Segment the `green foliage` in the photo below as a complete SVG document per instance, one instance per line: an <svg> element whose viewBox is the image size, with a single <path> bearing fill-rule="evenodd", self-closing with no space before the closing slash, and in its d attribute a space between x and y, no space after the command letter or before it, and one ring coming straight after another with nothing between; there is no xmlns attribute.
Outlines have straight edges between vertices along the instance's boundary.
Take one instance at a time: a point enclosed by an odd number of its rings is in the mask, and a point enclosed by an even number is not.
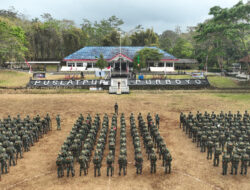
<svg viewBox="0 0 250 190"><path fill-rule="evenodd" d="M24 58L25 52L27 52L27 49L25 45L27 44L25 33L21 27L13 25L12 23L7 20L0 17L0 64L2 64L6 61L16 61L23 60Z"/></svg>
<svg viewBox="0 0 250 190"><path fill-rule="evenodd" d="M120 45L120 34L115 30L114 29L111 33L105 36L104 37L102 40L102 45L105 46L116 46Z"/></svg>
<svg viewBox="0 0 250 190"><path fill-rule="evenodd" d="M86 33L88 39L87 41L87 45L96 46L113 44L117 44L117 36L119 36L120 35L116 32L119 31L120 31L120 27L124 22L120 19L115 16L112 16L107 19L104 19L99 22L95 21L96 22L92 23L88 20L83 18L82 31Z"/></svg>
<svg viewBox="0 0 250 190"><path fill-rule="evenodd" d="M204 61L205 60L210 65L216 61L221 70L224 66L224 64L228 64L230 60L234 61L248 54L250 47L248 43L246 43L250 33L250 23L249 25L250 18L249 14L250 10L250 4L248 3L245 4L241 1L235 5L231 8L221 8L217 6L211 8L209 14L213 16L212 18L198 25L195 36L197 52L197 58Z"/></svg>
<svg viewBox="0 0 250 190"><path fill-rule="evenodd" d="M96 63L96 66L100 68L101 69L105 68L105 66L106 68L108 64L106 60L104 59L103 54L100 54L100 56Z"/></svg>
<svg viewBox="0 0 250 190"><path fill-rule="evenodd" d="M148 66L148 62L151 61L158 61L163 57L163 53L162 55L158 50L159 49L148 48L144 48L139 51L138 51L134 57L133 67L139 70L142 68L146 68ZM139 65L138 63L139 61Z"/></svg>
<svg viewBox="0 0 250 190"><path fill-rule="evenodd" d="M158 46L158 35L152 30L154 29L147 29L146 31L142 31L144 30L137 32L133 33L130 37L131 41L131 45L134 46Z"/></svg>
<svg viewBox="0 0 250 190"><path fill-rule="evenodd" d="M185 39L183 38L178 38L176 41L176 43L174 47L173 46L173 50L172 52L176 57L181 58L192 58L193 56L193 47L191 43Z"/></svg>

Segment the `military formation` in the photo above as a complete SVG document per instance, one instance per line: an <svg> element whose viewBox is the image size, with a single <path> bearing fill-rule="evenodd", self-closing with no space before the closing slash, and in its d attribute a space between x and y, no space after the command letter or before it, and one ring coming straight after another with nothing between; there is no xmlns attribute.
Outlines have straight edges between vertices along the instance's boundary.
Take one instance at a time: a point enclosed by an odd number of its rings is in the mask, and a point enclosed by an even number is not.
<svg viewBox="0 0 250 190"><path fill-rule="evenodd" d="M82 114L77 119L69 135L63 144L57 158L56 162L58 170L57 171L58 178L63 177L66 169L67 177L71 176L75 177L75 163L78 162L80 166L80 170L79 175L88 175L88 171L90 163L93 162L94 173L94 177L101 176L101 171L105 148L107 146L106 167L106 175L112 177L114 174L114 167L117 143L118 113L118 106L117 103L114 107L116 112L112 116L111 126L109 124L109 119L107 114L104 114L102 125L99 114L96 114L93 122L89 113L85 120ZM143 159L140 142L140 135L143 139L144 146L151 164L151 173L156 173L157 152L159 154L159 158L163 160L162 164L165 168L165 173L171 173L171 164L172 158L163 139L159 133L159 115L155 116L155 123L149 113L147 118L148 122L146 126L140 113L138 117L139 125L137 129L134 116L132 113L130 116L130 131L133 141L135 156L135 165L137 174L142 174ZM120 143L117 163L119 170L117 175L127 175L127 145L126 126L126 122L124 113L120 113ZM94 153L92 158L92 152ZM140 132L139 134L138 128Z"/></svg>
<svg viewBox="0 0 250 190"><path fill-rule="evenodd" d="M200 148L200 152L207 152L207 159L213 159L213 165L218 168L220 161L220 157L222 157L222 175L227 175L228 171L228 165L231 164L231 175L237 175L239 164L240 166L240 175L247 175L247 170L250 165L250 117L248 112L246 110L243 115L238 111L234 115L230 110L227 114L222 111L216 115L213 111L210 115L207 111L203 114L198 111L195 116L191 112L187 115L182 113L180 115L180 126L187 135L192 141L194 143Z"/></svg>
<svg viewBox="0 0 250 190"><path fill-rule="evenodd" d="M83 170L85 175L89 174L88 173L88 169L91 156L94 149L94 145L96 144L97 134L99 130L100 126L100 117L97 113L92 123L91 115L88 115L85 121L82 114L80 114L71 131L69 135L63 144L57 158L56 163L58 168L57 173L59 178L64 177L64 169L67 173L67 178L71 174L74 178L75 174L74 162L79 162L80 166L80 176Z"/></svg>
<svg viewBox="0 0 250 190"><path fill-rule="evenodd" d="M2 120L0 120L0 164L1 166L0 177L1 179L1 174L5 174L9 172L9 167L17 164L18 159L23 158L23 153L30 151L30 147L35 145L34 144L52 129L51 119L48 113L43 119L38 115L32 118L28 115L22 120L19 114L15 117L11 117L10 115Z"/></svg>

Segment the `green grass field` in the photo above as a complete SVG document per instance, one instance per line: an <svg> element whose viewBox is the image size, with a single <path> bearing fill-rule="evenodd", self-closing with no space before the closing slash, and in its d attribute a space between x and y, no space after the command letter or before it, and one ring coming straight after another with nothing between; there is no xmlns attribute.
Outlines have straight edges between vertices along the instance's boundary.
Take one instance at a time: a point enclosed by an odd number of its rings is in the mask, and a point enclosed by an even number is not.
<svg viewBox="0 0 250 190"><path fill-rule="evenodd" d="M31 74L22 72L10 71L6 71L0 70L0 87L22 87L26 86L29 80L29 78L33 75Z"/></svg>
<svg viewBox="0 0 250 190"><path fill-rule="evenodd" d="M219 88L250 88L250 83L248 82L242 83L244 82L239 82L227 77L219 76L209 76L208 79L211 86Z"/></svg>
<svg viewBox="0 0 250 190"><path fill-rule="evenodd" d="M22 72L12 71L0 70L0 87L25 87L29 81L29 78L33 75L28 73ZM208 79L212 87L221 88L236 88L234 89L241 88L250 88L250 82L239 82L227 77L219 76L208 76ZM166 75L167 79L191 79L192 77L193 76L187 75ZM46 79L50 80L54 80L65 79L65 75L52 75L47 73L46 75ZM145 75L144 78L146 79L159 78L159 79L163 76L157 75ZM95 75L87 75L86 74L85 79L99 79L99 77L95 77Z"/></svg>

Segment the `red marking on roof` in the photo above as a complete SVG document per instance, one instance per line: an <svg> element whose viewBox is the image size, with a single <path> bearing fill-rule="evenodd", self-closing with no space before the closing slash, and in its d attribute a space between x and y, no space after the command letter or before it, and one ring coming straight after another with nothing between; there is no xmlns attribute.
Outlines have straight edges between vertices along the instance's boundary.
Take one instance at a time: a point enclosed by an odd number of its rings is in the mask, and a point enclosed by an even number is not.
<svg viewBox="0 0 250 190"><path fill-rule="evenodd" d="M118 54L112 58L107 60L107 61L111 61L117 57L120 56L125 58L132 62L134 62L132 61L134 60L129 57L123 54L120 53Z"/></svg>

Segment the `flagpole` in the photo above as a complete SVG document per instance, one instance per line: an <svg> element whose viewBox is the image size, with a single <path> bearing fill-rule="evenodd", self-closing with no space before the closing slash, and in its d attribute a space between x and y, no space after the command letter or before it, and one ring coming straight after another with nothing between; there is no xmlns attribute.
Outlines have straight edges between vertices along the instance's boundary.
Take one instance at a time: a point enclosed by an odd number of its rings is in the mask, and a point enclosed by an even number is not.
<svg viewBox="0 0 250 190"><path fill-rule="evenodd" d="M121 30L120 32L120 77L121 75Z"/></svg>

